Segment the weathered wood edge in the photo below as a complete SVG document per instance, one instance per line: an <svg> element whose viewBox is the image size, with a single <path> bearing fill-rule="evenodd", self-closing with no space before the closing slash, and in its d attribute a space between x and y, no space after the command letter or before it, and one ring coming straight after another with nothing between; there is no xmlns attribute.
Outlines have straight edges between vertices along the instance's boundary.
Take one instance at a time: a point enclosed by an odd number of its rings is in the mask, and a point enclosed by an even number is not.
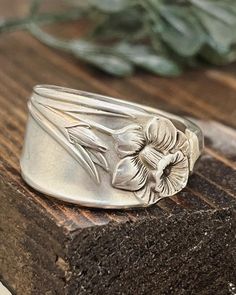
<svg viewBox="0 0 236 295"><path fill-rule="evenodd" d="M201 210L197 212L186 211L161 217L149 216L134 222L128 221L122 223L112 222L106 225L85 227L75 231L69 232L58 226L41 208L30 201L22 206L25 197L11 185L7 184L1 179L0 183L2 204L5 209L0 211L0 224L5 227L0 233L5 242L0 247L1 261L5 253L5 263L0 263L0 273L5 274L4 280L16 291L17 295L46 294L72 295L83 294L123 294L118 292L119 288L125 294L134 294L135 290L140 290L140 294L158 294L189 294L201 286L203 280L204 284L211 278L205 273L204 267L213 272L213 261L221 263L213 277L216 282L211 287L207 286L202 294L210 294L220 287L225 291L227 287L226 280L235 284L236 272L234 258L236 254L235 234L236 230L236 208ZM182 273L186 273L186 280L181 279L181 275L173 276L173 268L180 268ZM184 257L193 261L184 268L180 265ZM195 273L200 281L194 281L193 269L198 265ZM193 287L188 284L189 279L193 280ZM202 261L197 265L199 254ZM150 271L154 271L152 276L148 278ZM179 293L171 293L172 288ZM134 262L137 255L138 262ZM134 267L141 268L134 271ZM210 256L211 263L207 262ZM205 238L209 234L211 238ZM216 294L227 294L222 292Z"/></svg>
<svg viewBox="0 0 236 295"><path fill-rule="evenodd" d="M88 232L83 231L80 235L76 236L69 250L70 263L73 267L73 271L66 285L66 294L72 295L77 294L124 294L128 295L137 294L211 294L224 295L230 292L230 285L236 286L236 270L235 266L236 244L235 240L236 220L236 208L202 211L192 213L186 212L158 219L154 218L143 220L137 223L123 223L115 227L107 226L100 228L91 228Z"/></svg>
<svg viewBox="0 0 236 295"><path fill-rule="evenodd" d="M61 270L57 267L56 262L58 257L64 257L64 248L67 238L63 228L58 227L54 221L47 215L43 211L40 207L35 205L30 199L26 205L24 198L20 192L15 188L6 183L0 177L0 195L1 199L0 222L0 240L5 242L0 243L0 272L3 277L3 281L14 290L17 294L40 294L36 286L38 282L46 286L52 290L59 288L63 289L64 285L64 276Z"/></svg>

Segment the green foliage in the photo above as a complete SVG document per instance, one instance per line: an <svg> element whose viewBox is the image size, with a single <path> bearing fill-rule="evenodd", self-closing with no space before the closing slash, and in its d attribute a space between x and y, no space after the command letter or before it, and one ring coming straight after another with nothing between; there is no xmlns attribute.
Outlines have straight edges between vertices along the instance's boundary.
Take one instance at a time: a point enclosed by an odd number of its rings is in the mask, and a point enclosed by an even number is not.
<svg viewBox="0 0 236 295"><path fill-rule="evenodd" d="M19 28L28 29L37 38L48 45L71 53L80 59L110 74L122 77L129 75L137 68L141 68L149 72L163 76L178 76L185 66L195 64L202 59L212 64L222 65L234 61L236 57L236 0L230 0L110 0L70 0L73 9L61 14L47 15L38 12L41 0L33 0L29 15L26 19L17 21L13 20L0 23L0 32ZM86 18L93 24L91 30L79 40L62 40L48 34L40 29L39 25L50 22L81 19L81 17Z"/></svg>

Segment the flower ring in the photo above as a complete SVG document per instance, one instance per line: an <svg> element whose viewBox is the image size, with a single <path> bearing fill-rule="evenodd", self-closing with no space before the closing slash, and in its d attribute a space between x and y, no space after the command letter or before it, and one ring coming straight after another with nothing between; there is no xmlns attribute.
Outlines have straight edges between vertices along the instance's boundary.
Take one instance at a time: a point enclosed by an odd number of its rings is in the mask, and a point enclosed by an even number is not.
<svg viewBox="0 0 236 295"><path fill-rule="evenodd" d="M162 198L174 195L186 186L189 174L193 171L194 166L203 148L203 136L200 128L187 119L153 108L126 101L87 92L47 85L40 85L35 87L28 103L29 113L24 145L20 161L22 176L26 182L38 191L64 201L90 207L105 208L129 208L146 207L157 202Z"/></svg>

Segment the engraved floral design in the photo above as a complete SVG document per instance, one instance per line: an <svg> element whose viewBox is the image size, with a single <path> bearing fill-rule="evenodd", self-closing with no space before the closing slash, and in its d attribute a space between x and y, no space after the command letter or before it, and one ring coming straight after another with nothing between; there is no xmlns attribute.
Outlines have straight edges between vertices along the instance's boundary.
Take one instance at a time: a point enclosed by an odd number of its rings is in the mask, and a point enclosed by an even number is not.
<svg viewBox="0 0 236 295"><path fill-rule="evenodd" d="M101 167L106 171L110 170L109 169L108 164L104 154L107 150L107 148L101 139L95 135L95 134L91 129L89 125L85 123L79 123L74 126L66 127L68 138L71 144L73 144L80 153L87 165L91 172L96 178L99 182L98 172L95 166L95 164Z"/></svg>
<svg viewBox="0 0 236 295"><path fill-rule="evenodd" d="M88 148L99 151L100 152L105 152L107 149L105 145L91 130L89 125L84 123L81 123L74 126L68 127L67 128L67 129L71 143L75 143Z"/></svg>
<svg viewBox="0 0 236 295"><path fill-rule="evenodd" d="M116 149L118 154L121 159L118 163L113 174L112 185L117 188L135 192L136 196L149 203L153 203L159 198L173 195L178 192L186 185L189 173L188 160L188 155L189 143L185 134L177 129L169 119L153 117L146 125L144 129L139 125L130 125L116 132L113 136L116 142Z"/></svg>

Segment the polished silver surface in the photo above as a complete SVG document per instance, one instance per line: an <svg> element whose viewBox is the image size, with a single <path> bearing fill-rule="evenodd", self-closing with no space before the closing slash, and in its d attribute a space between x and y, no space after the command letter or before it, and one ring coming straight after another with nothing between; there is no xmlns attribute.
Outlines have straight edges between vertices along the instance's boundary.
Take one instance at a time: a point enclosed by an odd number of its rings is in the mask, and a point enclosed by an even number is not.
<svg viewBox="0 0 236 295"><path fill-rule="evenodd" d="M26 182L35 189L46 194L65 201L89 207L116 208L145 207L155 203L162 198L174 195L185 187L195 164L201 153L203 146L203 136L201 130L193 123L185 119L160 110L112 98L80 91L53 86L42 85L35 87L28 104L29 112L25 141L20 163L22 175Z"/></svg>

